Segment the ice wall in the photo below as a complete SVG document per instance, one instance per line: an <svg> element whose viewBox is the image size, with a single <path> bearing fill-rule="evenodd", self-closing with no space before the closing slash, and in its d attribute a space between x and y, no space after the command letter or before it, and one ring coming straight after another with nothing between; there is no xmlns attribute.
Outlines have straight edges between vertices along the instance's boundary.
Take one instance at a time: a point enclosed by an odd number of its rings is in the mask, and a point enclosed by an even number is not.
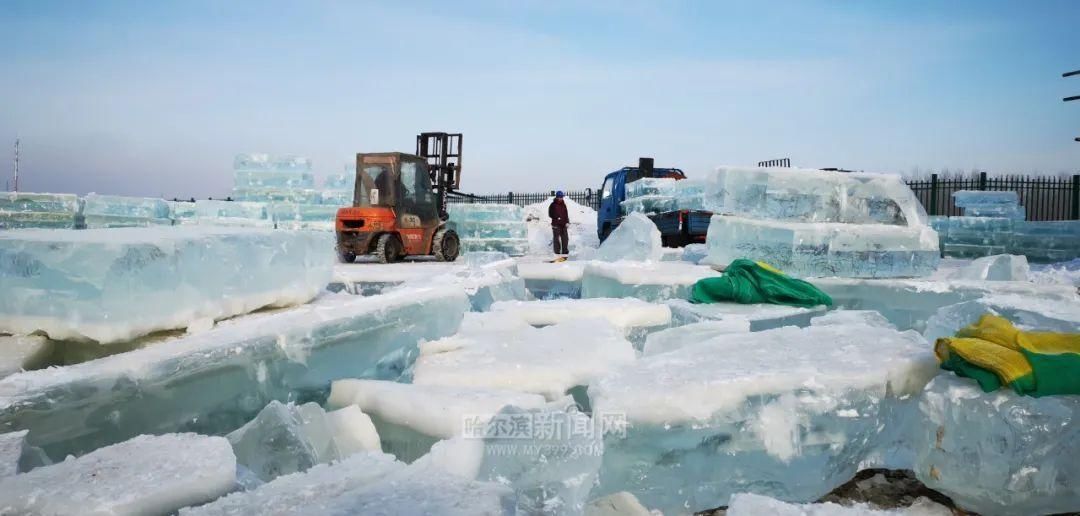
<svg viewBox="0 0 1080 516"><path fill-rule="evenodd" d="M83 217L87 228L107 228L173 225L169 205L164 199L91 194L83 198Z"/></svg>
<svg viewBox="0 0 1080 516"><path fill-rule="evenodd" d="M41 228L75 229L83 225L82 202L76 195L69 194L12 192L0 192L0 229Z"/></svg>
<svg viewBox="0 0 1080 516"><path fill-rule="evenodd" d="M182 328L199 319L219 319L244 313L266 306L285 306L306 302L323 290L331 277L333 246L330 235L264 230L182 226L165 228L132 228L73 231L27 230L0 233L0 258L13 266L0 269L0 330L20 335L40 331L55 339L80 339L108 343L132 339L155 331Z"/></svg>
<svg viewBox="0 0 1080 516"><path fill-rule="evenodd" d="M953 194L954 201L963 211L963 217L933 217L932 223L939 232L942 252L947 256L967 258L1004 254L1025 255L1029 261L1045 263L1067 261L1080 255L1080 221L1026 221L1024 208L1020 205L1017 193L1013 191L958 191Z"/></svg>

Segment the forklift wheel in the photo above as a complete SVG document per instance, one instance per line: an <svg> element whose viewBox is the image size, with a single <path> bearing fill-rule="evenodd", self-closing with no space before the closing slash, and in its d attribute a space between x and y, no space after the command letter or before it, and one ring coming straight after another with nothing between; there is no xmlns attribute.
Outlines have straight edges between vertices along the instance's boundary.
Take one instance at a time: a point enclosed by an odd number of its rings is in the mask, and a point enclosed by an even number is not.
<svg viewBox="0 0 1080 516"><path fill-rule="evenodd" d="M398 261L402 251L402 246L399 239L395 234L388 233L380 236L377 242L375 253L380 263L392 263Z"/></svg>
<svg viewBox="0 0 1080 516"><path fill-rule="evenodd" d="M340 262L345 263L353 263L356 258L356 254L350 251L339 250L337 254Z"/></svg>
<svg viewBox="0 0 1080 516"><path fill-rule="evenodd" d="M437 261L451 262L456 260L459 254L460 248L460 243L458 235L453 229L443 228L436 232L433 238L432 253Z"/></svg>

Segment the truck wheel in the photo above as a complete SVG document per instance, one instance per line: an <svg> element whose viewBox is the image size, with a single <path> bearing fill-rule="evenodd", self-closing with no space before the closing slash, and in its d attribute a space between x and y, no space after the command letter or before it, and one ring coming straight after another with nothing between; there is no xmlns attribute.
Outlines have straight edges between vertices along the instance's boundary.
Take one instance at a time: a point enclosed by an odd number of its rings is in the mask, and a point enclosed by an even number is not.
<svg viewBox="0 0 1080 516"><path fill-rule="evenodd" d="M344 250L338 250L337 254L340 262L343 263L353 263L356 258L356 254L350 251Z"/></svg>
<svg viewBox="0 0 1080 516"><path fill-rule="evenodd" d="M380 263L392 263L398 261L401 254L402 247L400 241L396 235L389 233L380 236L377 242L375 254Z"/></svg>
<svg viewBox="0 0 1080 516"><path fill-rule="evenodd" d="M436 232L433 238L432 253L437 261L451 262L456 260L459 254L460 248L460 243L458 235L453 229L443 228Z"/></svg>

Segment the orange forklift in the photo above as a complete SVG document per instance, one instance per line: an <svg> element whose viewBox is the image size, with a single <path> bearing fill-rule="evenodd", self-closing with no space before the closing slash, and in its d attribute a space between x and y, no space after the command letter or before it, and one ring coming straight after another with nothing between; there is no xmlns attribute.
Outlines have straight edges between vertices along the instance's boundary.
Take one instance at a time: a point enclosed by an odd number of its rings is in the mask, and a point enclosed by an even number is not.
<svg viewBox="0 0 1080 516"><path fill-rule="evenodd" d="M380 263L393 263L407 256L433 255L437 261L454 261L459 254L460 242L457 233L447 225L447 196L457 193L460 180L462 133L426 132L417 136L415 154L393 152L357 154L355 191L352 206L340 208L336 216L337 255L342 263L351 263L360 255L374 254Z"/></svg>

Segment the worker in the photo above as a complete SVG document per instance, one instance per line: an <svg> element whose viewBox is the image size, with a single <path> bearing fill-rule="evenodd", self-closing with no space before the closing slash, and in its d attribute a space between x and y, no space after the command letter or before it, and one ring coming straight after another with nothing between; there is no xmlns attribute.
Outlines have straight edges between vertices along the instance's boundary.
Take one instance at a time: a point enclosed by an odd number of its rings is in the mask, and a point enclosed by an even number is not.
<svg viewBox="0 0 1080 516"><path fill-rule="evenodd" d="M548 214L551 220L553 235L553 242L554 254L559 255L568 255L568 238L567 225L569 222L568 211L565 203L563 199L565 194L561 191L557 191L551 204L549 205Z"/></svg>

